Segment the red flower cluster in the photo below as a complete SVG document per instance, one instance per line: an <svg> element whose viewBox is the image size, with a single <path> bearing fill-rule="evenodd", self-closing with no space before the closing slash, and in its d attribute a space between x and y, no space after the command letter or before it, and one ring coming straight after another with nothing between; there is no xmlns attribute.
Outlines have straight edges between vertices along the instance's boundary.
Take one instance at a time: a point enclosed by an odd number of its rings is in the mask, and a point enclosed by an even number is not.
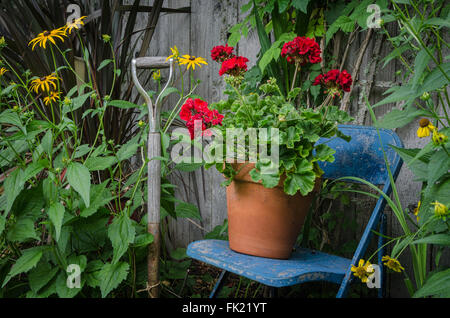
<svg viewBox="0 0 450 318"><path fill-rule="evenodd" d="M321 74L316 77L312 85L321 85L327 88L329 92L330 92L334 95L340 95L340 90L347 92L349 92L351 88L352 82L352 78L350 74L344 69L341 73L338 69L334 69L329 71L325 74Z"/></svg>
<svg viewBox="0 0 450 318"><path fill-rule="evenodd" d="M217 110L211 110L208 108L208 104L200 99L195 99L189 98L182 107L180 113L180 118L184 121L186 121L186 126L190 133L191 139L194 139L195 131L196 126L201 125L201 131L204 131L213 126L221 125L223 120L224 116L220 114Z"/></svg>
<svg viewBox="0 0 450 318"><path fill-rule="evenodd" d="M247 71L247 63L249 60L245 57L240 56L236 56L223 61L220 71L219 69L219 75L221 76L225 74L236 76L242 75L243 73Z"/></svg>
<svg viewBox="0 0 450 318"><path fill-rule="evenodd" d="M222 63L221 68L219 71L220 76L227 74L233 76L237 76L241 75L247 71L247 63L249 60L245 57L240 56L236 56L232 53L234 48L227 45L223 46L215 46L211 51L211 58L217 62Z"/></svg>
<svg viewBox="0 0 450 318"><path fill-rule="evenodd" d="M299 63L300 65L304 65L308 62L312 64L319 63L322 61L321 56L321 52L319 44L313 39L305 37L296 37L291 41L284 44L281 52L281 56L286 58L288 63Z"/></svg>
<svg viewBox="0 0 450 318"><path fill-rule="evenodd" d="M221 46L215 46L211 51L211 59L217 62L222 62L234 56L233 52L234 48L233 47L229 47L227 43L225 46L219 45Z"/></svg>

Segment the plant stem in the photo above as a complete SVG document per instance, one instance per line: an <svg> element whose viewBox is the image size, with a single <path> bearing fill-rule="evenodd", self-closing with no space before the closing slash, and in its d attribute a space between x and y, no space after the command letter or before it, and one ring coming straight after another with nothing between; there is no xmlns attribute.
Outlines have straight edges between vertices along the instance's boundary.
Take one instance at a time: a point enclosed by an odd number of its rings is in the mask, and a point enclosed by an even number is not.
<svg viewBox="0 0 450 318"><path fill-rule="evenodd" d="M291 90L290 88L291 92L295 86L296 81L297 77L297 74L301 67L300 68L300 63L296 61L295 64L295 69L292 82L291 85Z"/></svg>

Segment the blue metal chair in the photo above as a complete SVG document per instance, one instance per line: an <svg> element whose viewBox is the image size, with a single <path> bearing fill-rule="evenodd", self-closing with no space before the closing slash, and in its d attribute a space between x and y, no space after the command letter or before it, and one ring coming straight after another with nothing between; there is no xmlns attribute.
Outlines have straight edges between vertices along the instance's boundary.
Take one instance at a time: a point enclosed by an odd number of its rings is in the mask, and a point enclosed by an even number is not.
<svg viewBox="0 0 450 318"><path fill-rule="evenodd" d="M327 281L341 285L336 298L345 297L353 278L350 265L356 264L363 258L370 241L373 231L378 229L379 233L384 234L386 227L386 217L383 212L387 201L380 195L352 259L345 258L303 248L297 248L287 260L272 259L246 255L232 251L229 247L227 241L217 240L201 240L190 243L187 250L187 255L193 258L219 268L223 270L209 298L215 297L222 286L229 272L239 275L272 287L284 287L311 281ZM320 139L320 143L327 142L330 147L336 150L334 162L320 164L324 172L324 178L333 179L346 176L358 177L377 185L384 185L383 192L389 196L392 189L385 163L379 137L376 129L371 127L348 125L340 125L339 130L352 138L349 143L339 138L331 139ZM402 163L400 156L390 148L389 144L399 147L403 147L402 143L398 136L390 130L380 129L381 139L394 179L398 176ZM382 265L381 258L384 253L383 242L383 236L378 237L378 262L380 266L381 287L378 291L378 297L384 297L384 269Z"/></svg>

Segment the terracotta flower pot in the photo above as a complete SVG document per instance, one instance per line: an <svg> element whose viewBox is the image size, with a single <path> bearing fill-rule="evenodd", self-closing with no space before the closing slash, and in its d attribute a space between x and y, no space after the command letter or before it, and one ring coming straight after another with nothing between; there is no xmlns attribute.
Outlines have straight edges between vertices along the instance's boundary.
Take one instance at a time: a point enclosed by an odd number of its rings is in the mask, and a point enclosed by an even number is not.
<svg viewBox="0 0 450 318"><path fill-rule="evenodd" d="M314 191L304 197L299 193L293 196L286 194L283 189L283 177L276 188L265 188L262 184L252 181L249 172L254 168L254 164L246 164L227 188L228 226L230 248L237 252L256 256L280 259L285 259L289 258L294 244L299 234L311 204L314 194L320 183L320 178L316 179L316 183ZM239 170L244 164L236 164L235 169Z"/></svg>

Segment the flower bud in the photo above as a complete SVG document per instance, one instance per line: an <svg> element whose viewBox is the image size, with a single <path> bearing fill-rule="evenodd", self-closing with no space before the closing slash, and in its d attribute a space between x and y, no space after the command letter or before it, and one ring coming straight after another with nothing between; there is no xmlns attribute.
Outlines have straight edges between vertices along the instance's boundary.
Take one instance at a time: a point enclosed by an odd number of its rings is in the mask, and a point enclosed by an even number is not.
<svg viewBox="0 0 450 318"><path fill-rule="evenodd" d="M434 205L434 210L435 216L442 218L445 218L447 215L449 211L447 206L437 201L433 202L432 205Z"/></svg>
<svg viewBox="0 0 450 318"><path fill-rule="evenodd" d="M428 92L424 92L420 98L422 100L426 101L430 99L430 94Z"/></svg>
<svg viewBox="0 0 450 318"><path fill-rule="evenodd" d="M102 38L105 43L109 43L111 39L111 36L107 34L103 34L102 37Z"/></svg>
<svg viewBox="0 0 450 318"><path fill-rule="evenodd" d="M444 135L446 134L441 133L436 130L433 131L432 140L434 145L437 146L444 145L448 140L448 136Z"/></svg>

